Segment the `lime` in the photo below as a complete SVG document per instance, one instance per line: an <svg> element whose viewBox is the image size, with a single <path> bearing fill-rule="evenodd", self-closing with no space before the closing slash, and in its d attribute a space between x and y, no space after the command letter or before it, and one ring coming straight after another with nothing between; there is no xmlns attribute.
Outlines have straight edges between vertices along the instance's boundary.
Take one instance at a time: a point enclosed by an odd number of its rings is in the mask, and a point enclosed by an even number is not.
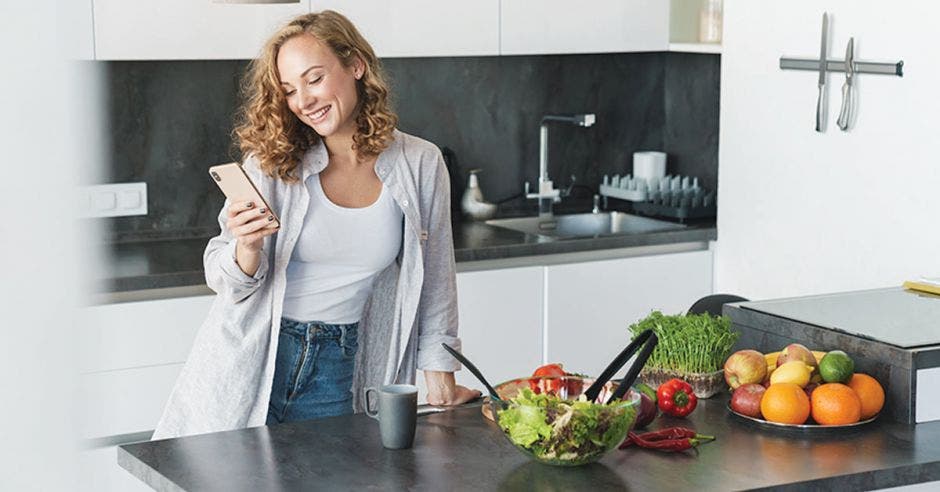
<svg viewBox="0 0 940 492"><path fill-rule="evenodd" d="M850 380L854 372L854 362L844 351L836 350L827 353L821 360L819 364L819 372L823 381L830 383L845 383Z"/></svg>

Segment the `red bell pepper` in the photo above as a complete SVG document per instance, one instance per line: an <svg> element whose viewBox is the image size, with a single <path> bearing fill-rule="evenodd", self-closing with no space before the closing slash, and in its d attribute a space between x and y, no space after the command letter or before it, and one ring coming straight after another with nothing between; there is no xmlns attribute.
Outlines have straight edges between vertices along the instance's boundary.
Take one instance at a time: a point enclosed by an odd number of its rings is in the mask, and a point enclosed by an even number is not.
<svg viewBox="0 0 940 492"><path fill-rule="evenodd" d="M664 414L677 417L684 417L690 414L697 406L697 398L694 393L690 384L680 379L674 378L661 385L657 391L657 403L659 408Z"/></svg>
<svg viewBox="0 0 940 492"><path fill-rule="evenodd" d="M531 379L529 381L530 388L537 394L544 392L556 395L563 385L563 381L559 380ZM560 363L553 363L541 366L535 370L532 376L533 378L550 377L562 377L567 375Z"/></svg>

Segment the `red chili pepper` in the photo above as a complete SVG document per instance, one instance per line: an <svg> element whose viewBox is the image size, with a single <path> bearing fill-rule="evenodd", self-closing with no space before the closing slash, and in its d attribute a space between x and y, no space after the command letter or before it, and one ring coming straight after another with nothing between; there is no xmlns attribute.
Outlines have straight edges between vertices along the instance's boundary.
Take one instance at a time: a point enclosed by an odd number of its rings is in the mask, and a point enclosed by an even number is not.
<svg viewBox="0 0 940 492"><path fill-rule="evenodd" d="M690 437L674 439L652 440L643 439L641 436L631 432L628 436L628 440L620 448L622 449L631 444L635 444L640 447L648 449L653 449L668 452L678 452L687 450L695 447L702 443L714 440L714 436L699 435L695 433L695 437Z"/></svg>
<svg viewBox="0 0 940 492"><path fill-rule="evenodd" d="M541 394L543 391L552 394L557 394L563 383L562 381L541 379L529 379L530 388L537 394ZM562 365L558 363L553 363L541 366L535 370L532 376L533 378L552 377L561 377L566 375Z"/></svg>
<svg viewBox="0 0 940 492"><path fill-rule="evenodd" d="M713 440L713 436L699 434L694 430L681 427L674 427L640 434L632 433L619 448L624 449L635 443L635 440L645 443L682 440L695 439L697 443L702 441Z"/></svg>
<svg viewBox="0 0 940 492"><path fill-rule="evenodd" d="M657 403L661 411L668 415L678 417L684 417L690 414L697 406L697 398L694 393L690 384L680 379L674 378L661 385L657 391Z"/></svg>
<svg viewBox="0 0 940 492"><path fill-rule="evenodd" d="M695 437L698 435L696 431L691 429L680 427L674 427L638 434L638 437L648 441L652 441L672 439L691 438Z"/></svg>

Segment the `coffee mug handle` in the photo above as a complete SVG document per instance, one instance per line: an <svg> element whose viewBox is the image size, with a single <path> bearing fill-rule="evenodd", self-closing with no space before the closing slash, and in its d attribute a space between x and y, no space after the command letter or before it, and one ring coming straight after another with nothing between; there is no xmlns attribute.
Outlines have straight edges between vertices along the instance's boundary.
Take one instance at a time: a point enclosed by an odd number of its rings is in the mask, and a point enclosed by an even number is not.
<svg viewBox="0 0 940 492"><path fill-rule="evenodd" d="M365 412L368 416L378 420L378 415L377 400L376 403L376 410L372 410L372 406L370 403L370 394L375 394L379 391L375 388L368 388L365 392Z"/></svg>

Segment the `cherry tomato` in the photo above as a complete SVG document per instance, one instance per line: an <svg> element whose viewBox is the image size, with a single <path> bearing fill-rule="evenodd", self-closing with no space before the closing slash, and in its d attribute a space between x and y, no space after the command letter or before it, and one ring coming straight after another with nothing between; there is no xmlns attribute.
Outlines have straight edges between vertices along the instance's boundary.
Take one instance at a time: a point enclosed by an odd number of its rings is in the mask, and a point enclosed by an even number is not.
<svg viewBox="0 0 940 492"><path fill-rule="evenodd" d="M530 379L529 382L530 387L534 393L539 394L545 392L553 394L557 394L563 385L563 381L546 379ZM532 375L533 378L564 377L566 373L560 363L552 363L537 368Z"/></svg>

